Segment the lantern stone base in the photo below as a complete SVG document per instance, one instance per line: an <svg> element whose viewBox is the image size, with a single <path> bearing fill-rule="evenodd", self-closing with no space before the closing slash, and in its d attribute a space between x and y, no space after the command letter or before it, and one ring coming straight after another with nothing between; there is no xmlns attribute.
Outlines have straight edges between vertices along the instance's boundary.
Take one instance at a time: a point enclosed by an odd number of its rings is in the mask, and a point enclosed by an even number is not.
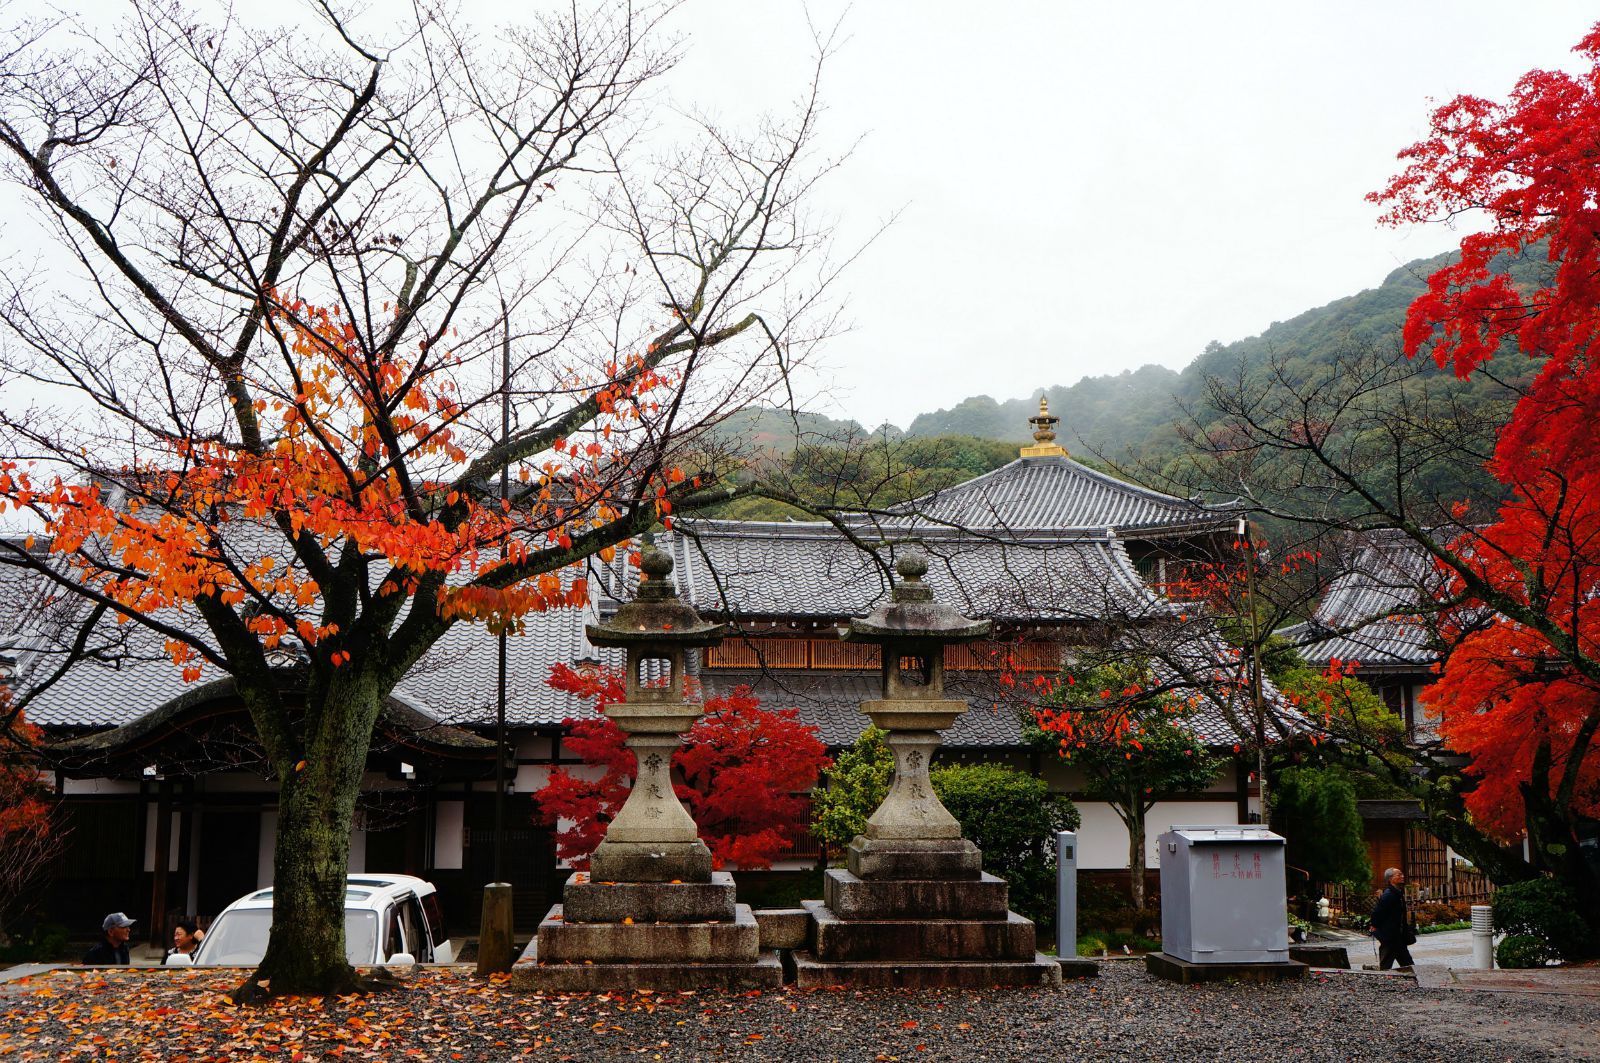
<svg viewBox="0 0 1600 1063"><path fill-rule="evenodd" d="M979 919L1006 919L1008 906L1008 886L1004 880L983 872L978 879L921 880L863 880L848 870L835 868L826 871L823 882L824 905L840 919L926 919L930 918Z"/></svg>
<svg viewBox="0 0 1600 1063"><path fill-rule="evenodd" d="M970 841L962 838L933 840L888 839L857 836L847 848L847 867L852 874L864 880L978 880L982 874L981 851Z"/></svg>
<svg viewBox="0 0 1600 1063"><path fill-rule="evenodd" d="M813 952L824 961L884 961L949 960L1027 961L1035 955L1035 927L1031 921L1011 911L996 919L842 919L819 901L802 902L812 916L811 941Z"/></svg>
<svg viewBox="0 0 1600 1063"><path fill-rule="evenodd" d="M541 992L622 989L756 988L780 984L783 972L775 953L761 951L759 926L748 905L737 904L732 876L726 872L708 873L709 882L614 882L581 871L570 878L564 890L565 903L552 906L517 969L516 985Z"/></svg>
<svg viewBox="0 0 1600 1063"><path fill-rule="evenodd" d="M583 923L566 921L562 905L555 905L537 931L537 956L548 962L604 963L677 961L697 963L754 962L759 950L759 927L747 905L738 905L732 922L605 922Z"/></svg>
<svg viewBox="0 0 1600 1063"><path fill-rule="evenodd" d="M780 987L783 981L783 967L776 951L760 952L754 962L725 963L643 962L617 963L545 963L539 960L535 940L512 971L512 988L527 992L552 993L594 992L645 989L659 991L711 989L746 990Z"/></svg>
<svg viewBox="0 0 1600 1063"><path fill-rule="evenodd" d="M636 924L663 922L679 923L710 922L734 923L736 916L735 887L731 872L711 872L710 882L651 883L599 880L592 873L576 872L570 877L563 891L563 913L565 921L571 923L620 923L629 918Z"/></svg>
<svg viewBox="0 0 1600 1063"><path fill-rule="evenodd" d="M803 901L810 920L807 949L795 953L796 984L803 987L843 984L863 986L904 987L1060 985L1060 965L1036 952L1036 931L1033 922L1008 910L1008 887L1004 880L982 873L972 879L863 879L849 870L831 869L824 877L825 901Z"/></svg>
<svg viewBox="0 0 1600 1063"><path fill-rule="evenodd" d="M600 843L590 860L591 880L637 883L708 883L712 881L712 859L708 848L702 841L681 842L613 841L608 838Z"/></svg>
<svg viewBox="0 0 1600 1063"><path fill-rule="evenodd" d="M793 955L796 988L808 989L847 985L864 988L931 988L1056 987L1061 984L1061 968L1050 958L1039 954L1025 962L997 962L971 961L962 963L885 961L836 963L819 960L811 952L799 951Z"/></svg>

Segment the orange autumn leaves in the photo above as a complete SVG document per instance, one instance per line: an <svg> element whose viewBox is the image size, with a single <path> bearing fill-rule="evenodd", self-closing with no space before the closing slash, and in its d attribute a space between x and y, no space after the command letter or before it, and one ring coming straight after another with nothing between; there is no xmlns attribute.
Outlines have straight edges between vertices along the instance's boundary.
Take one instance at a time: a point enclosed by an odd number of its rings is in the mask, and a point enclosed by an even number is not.
<svg viewBox="0 0 1600 1063"><path fill-rule="evenodd" d="M514 503L501 501L492 485L498 459L473 465L463 444L469 412L458 395L459 358L423 342L409 359L375 351L339 312L294 299L273 298L261 332L266 357L248 363L227 389L240 429L237 443L224 434L167 440L158 452L121 461L93 481L0 462L0 512L25 509L44 521L54 554L73 570L72 577L123 613L151 615L207 598L235 610L268 651L291 637L312 648L341 633L322 613L322 588L296 546L309 542L334 561L356 553L388 567L373 595L414 595L429 574L448 577L435 602L444 619L480 621L493 630L516 629L527 613L585 604L588 584L566 567L580 559L561 557L579 535L617 519L622 507L610 497L629 458L615 428L649 408L648 393L671 382L634 356L612 365L593 393L601 414L587 446L569 440L512 468L520 485ZM201 657L182 637L167 637L165 649L189 680L200 677ZM684 479L681 471L641 472L646 498L665 514L665 487ZM505 565L527 565L528 574L497 587L493 572ZM333 649L327 659L336 666L349 660L349 651ZM548 563L526 564L541 550L557 554ZM270 372L263 368L275 353L284 363Z"/></svg>

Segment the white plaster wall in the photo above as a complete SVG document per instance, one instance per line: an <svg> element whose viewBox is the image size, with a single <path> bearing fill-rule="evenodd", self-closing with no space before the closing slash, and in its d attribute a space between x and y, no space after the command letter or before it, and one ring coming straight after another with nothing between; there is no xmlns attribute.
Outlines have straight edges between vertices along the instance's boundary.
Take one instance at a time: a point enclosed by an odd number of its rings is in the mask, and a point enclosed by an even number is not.
<svg viewBox="0 0 1600 1063"><path fill-rule="evenodd" d="M546 764L524 764L518 766L512 783L512 793L532 793L542 788L548 780L551 766Z"/></svg>
<svg viewBox="0 0 1600 1063"><path fill-rule="evenodd" d="M1077 804L1081 817L1081 824L1078 831L1078 865L1080 869L1119 869L1128 867L1127 853L1128 837L1126 829L1111 807L1107 803L1083 801Z"/></svg>
<svg viewBox="0 0 1600 1063"><path fill-rule="evenodd" d="M435 808L433 867L444 870L457 870L463 868L464 848L464 801L438 801Z"/></svg>
<svg viewBox="0 0 1600 1063"><path fill-rule="evenodd" d="M62 783L61 793L65 796L120 795L138 794L140 786L139 782L128 780L98 779L79 779L65 778Z"/></svg>
<svg viewBox="0 0 1600 1063"><path fill-rule="evenodd" d="M1102 802L1082 802L1077 805L1083 820L1079 830L1079 869L1125 869L1130 865L1127 856L1129 835L1125 826L1110 805ZM1185 802L1158 802L1146 816L1146 867L1159 867L1156 837L1174 825L1237 825L1237 804L1230 801L1189 801Z"/></svg>
<svg viewBox="0 0 1600 1063"><path fill-rule="evenodd" d="M261 811L260 818L258 853L257 888L262 889L272 886L274 867L274 859L278 813L273 809Z"/></svg>
<svg viewBox="0 0 1600 1063"><path fill-rule="evenodd" d="M1158 802L1146 816L1146 867L1159 867L1158 836L1176 825L1238 825L1237 803L1231 802Z"/></svg>

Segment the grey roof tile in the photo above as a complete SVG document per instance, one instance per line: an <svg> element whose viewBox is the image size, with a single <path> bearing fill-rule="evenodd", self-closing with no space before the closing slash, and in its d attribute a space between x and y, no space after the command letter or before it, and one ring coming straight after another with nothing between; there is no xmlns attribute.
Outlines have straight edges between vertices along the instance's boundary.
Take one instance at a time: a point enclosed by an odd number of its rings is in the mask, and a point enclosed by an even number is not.
<svg viewBox="0 0 1600 1063"><path fill-rule="evenodd" d="M680 595L701 611L718 615L820 617L862 616L887 597L895 545L877 544L881 563L826 523L766 523L696 520L679 522L674 533L658 537L656 544L672 553ZM1120 540L1101 534L1003 538L957 534L945 529L906 528L899 535L916 536L929 558L927 581L941 600L978 619L1072 621L1165 615L1171 607L1147 587L1133 567ZM621 561L608 572L606 592L616 599L630 593L635 573Z"/></svg>
<svg viewBox="0 0 1600 1063"><path fill-rule="evenodd" d="M1217 528L1235 519L1234 503L1213 506L1155 491L1090 468L1067 457L1022 457L996 470L896 507L900 517L890 523L926 523L965 528L1028 530L1114 529L1131 537L1143 532Z"/></svg>
<svg viewBox="0 0 1600 1063"><path fill-rule="evenodd" d="M1347 571L1332 582L1311 620L1280 631L1298 646L1301 654L1310 664L1325 665L1333 659L1358 662L1365 667L1425 667L1440 659L1429 627L1418 616L1417 609L1440 585L1440 578L1432 560L1413 540L1395 532L1370 532L1354 555Z"/></svg>

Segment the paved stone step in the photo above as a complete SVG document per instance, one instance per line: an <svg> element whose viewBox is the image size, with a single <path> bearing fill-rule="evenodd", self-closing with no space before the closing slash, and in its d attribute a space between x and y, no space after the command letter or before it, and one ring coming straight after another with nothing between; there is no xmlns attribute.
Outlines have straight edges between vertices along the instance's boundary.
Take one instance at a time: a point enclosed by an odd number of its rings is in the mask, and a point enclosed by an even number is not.
<svg viewBox="0 0 1600 1063"><path fill-rule="evenodd" d="M735 919L725 922L567 923L561 905L554 906L536 933L536 954L548 962L638 963L753 963L759 953L759 928L748 905L736 905Z"/></svg>
<svg viewBox="0 0 1600 1063"><path fill-rule="evenodd" d="M985 873L975 880L948 879L938 880L864 880L847 870L834 868L826 871L824 881L824 903L840 919L893 919L922 918L1004 919L1008 910L1008 884L1003 880Z"/></svg>
<svg viewBox="0 0 1600 1063"><path fill-rule="evenodd" d="M810 951L802 950L793 954L796 988L819 988L841 985L893 988L983 988L987 987L1060 986L1062 977L1060 967L1052 958L1037 954L1024 961L976 961L958 962L938 961L894 962L878 961L831 962L820 960Z"/></svg>
<svg viewBox="0 0 1600 1063"><path fill-rule="evenodd" d="M641 962L617 963L540 963L536 946L525 953L526 962L520 962L513 968L511 984L514 989L526 992L561 993L647 989L659 991L710 989L748 990L779 987L783 981L783 970L778 953L769 950L759 953L752 962L737 963Z"/></svg>
<svg viewBox="0 0 1600 1063"><path fill-rule="evenodd" d="M712 872L712 882L646 883L595 881L587 872L577 872L570 877L563 891L563 912L567 923L619 923L629 917L636 923L734 921L736 913L736 889L731 872Z"/></svg>
<svg viewBox="0 0 1600 1063"><path fill-rule="evenodd" d="M940 919L922 920L842 920L820 901L804 901L812 920L810 950L824 962L865 961L959 961L963 960L1024 961L1036 955L1036 936L1034 923L1012 912L999 919L973 920Z"/></svg>

